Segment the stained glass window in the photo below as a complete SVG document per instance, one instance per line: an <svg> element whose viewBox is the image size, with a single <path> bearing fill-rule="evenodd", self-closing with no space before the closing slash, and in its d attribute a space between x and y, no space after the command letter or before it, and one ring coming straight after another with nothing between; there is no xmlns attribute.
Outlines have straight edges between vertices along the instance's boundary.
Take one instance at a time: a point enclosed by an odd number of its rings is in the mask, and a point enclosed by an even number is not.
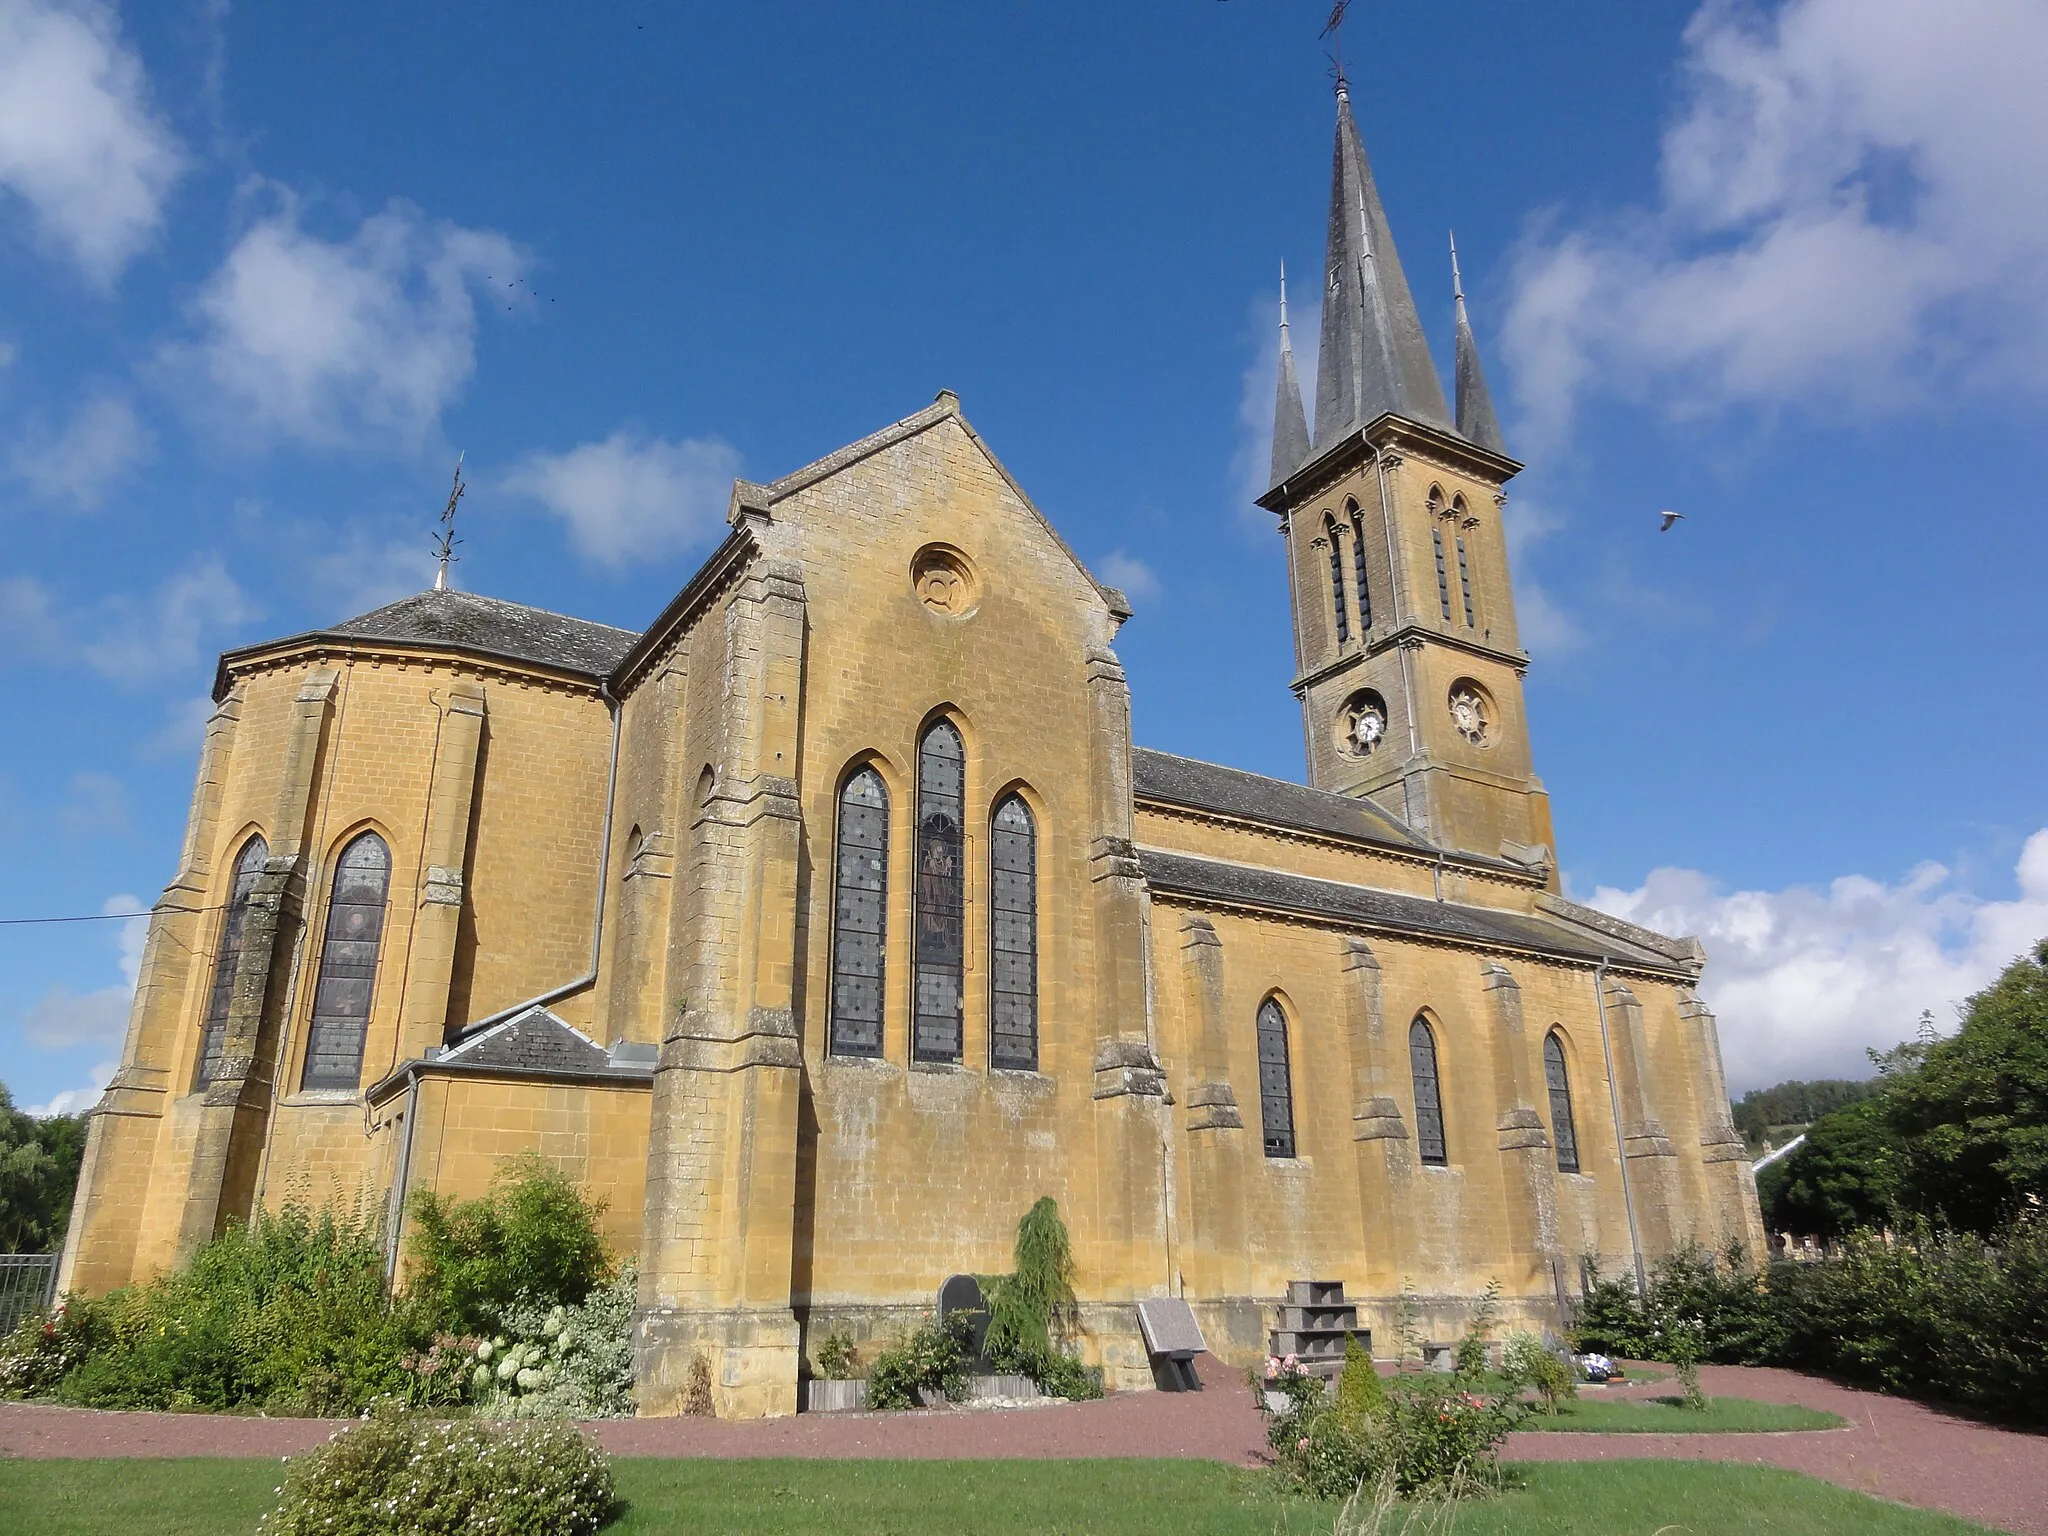
<svg viewBox="0 0 2048 1536"><path fill-rule="evenodd" d="M1257 1014L1257 1042L1260 1094L1265 1154L1269 1157L1293 1158L1296 1154L1288 1043L1285 1014L1276 999L1267 999Z"/></svg>
<svg viewBox="0 0 2048 1536"><path fill-rule="evenodd" d="M388 847L376 833L367 832L348 843L337 864L323 942L302 1084L305 1089L355 1089L359 1084L369 1015L387 906L391 861Z"/></svg>
<svg viewBox="0 0 2048 1536"><path fill-rule="evenodd" d="M1036 841L1034 820L1023 798L1011 793L996 807L991 830L991 1066L1035 1071L1038 1064Z"/></svg>
<svg viewBox="0 0 2048 1536"><path fill-rule="evenodd" d="M1428 1023L1418 1016L1411 1025L1409 1040L1416 1112L1417 1141L1420 1160L1425 1164L1442 1166L1448 1163L1436 1048Z"/></svg>
<svg viewBox="0 0 2048 1536"><path fill-rule="evenodd" d="M237 859L221 929L195 1077L195 1088L203 1089L213 1080L223 1054L235 976L241 952L248 900L268 858L266 841L259 835L248 839Z"/></svg>
<svg viewBox="0 0 2048 1536"><path fill-rule="evenodd" d="M849 777L841 791L835 869L830 1051L839 1055L880 1056L882 1049L885 921L890 797L878 771L866 766Z"/></svg>
<svg viewBox="0 0 2048 1536"><path fill-rule="evenodd" d="M964 952L964 749L959 733L951 724L941 720L927 730L920 746L916 846L916 894L913 956L914 974L913 1056L918 1061L957 1063L961 1060Z"/></svg>
<svg viewBox="0 0 2048 1536"><path fill-rule="evenodd" d="M1551 1112L1553 1138L1559 1172L1578 1173L1580 1169L1571 1097L1564 1052L1558 1035L1554 1031L1545 1036L1544 1062Z"/></svg>

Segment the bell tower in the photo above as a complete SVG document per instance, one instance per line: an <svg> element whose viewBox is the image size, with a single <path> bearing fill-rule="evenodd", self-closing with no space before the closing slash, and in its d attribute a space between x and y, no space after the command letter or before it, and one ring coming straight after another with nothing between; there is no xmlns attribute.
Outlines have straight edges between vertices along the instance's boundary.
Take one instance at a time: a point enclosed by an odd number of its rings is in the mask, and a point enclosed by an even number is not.
<svg viewBox="0 0 2048 1536"><path fill-rule="evenodd" d="M1504 485L1522 466L1505 453L1451 253L1457 322L1455 416L1447 405L1354 120L1347 85L1340 78L1313 438L1309 432L1282 300L1281 351L1270 489L1259 503L1278 515L1287 550L1297 663L1293 688L1302 705L1310 783L1319 788L1371 799L1441 847L1541 868L1557 883L1548 799L1531 761L1523 693L1528 658L1519 641L1503 528Z"/></svg>

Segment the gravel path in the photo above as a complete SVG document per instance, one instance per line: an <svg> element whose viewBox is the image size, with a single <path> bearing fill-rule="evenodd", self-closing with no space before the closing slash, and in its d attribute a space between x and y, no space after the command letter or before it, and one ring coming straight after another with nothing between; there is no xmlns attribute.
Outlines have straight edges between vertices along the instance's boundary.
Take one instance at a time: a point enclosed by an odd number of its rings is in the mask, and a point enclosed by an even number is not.
<svg viewBox="0 0 2048 1536"><path fill-rule="evenodd" d="M1706 1366L1701 1377L1708 1394L1811 1406L1849 1419L1845 1429L1775 1434L1629 1434L1517 1433L1505 1451L1514 1460L1696 1459L1762 1463L1785 1467L1892 1500L1947 1511L2023 1536L2048 1536L2048 1437L1989 1428L1921 1405L1778 1370ZM1133 1393L1098 1402L996 1410L817 1415L745 1423L679 1418L607 1422L591 1426L608 1451L625 1456L961 1459L1132 1457L1186 1457L1253 1465L1264 1450L1263 1422L1236 1372L1205 1355L1198 1364L1209 1390L1196 1394ZM0 1403L0 1456L61 1457L285 1456L316 1446L342 1425L333 1421L95 1412L40 1404ZM1627 1396L1650 1396L1673 1390L1668 1383L1631 1384Z"/></svg>

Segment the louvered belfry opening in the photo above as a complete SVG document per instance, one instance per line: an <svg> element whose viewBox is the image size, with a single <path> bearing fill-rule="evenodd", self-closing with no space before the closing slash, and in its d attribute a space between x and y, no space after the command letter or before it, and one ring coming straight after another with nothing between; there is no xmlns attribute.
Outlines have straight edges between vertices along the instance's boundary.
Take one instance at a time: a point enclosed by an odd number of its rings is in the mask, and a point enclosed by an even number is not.
<svg viewBox="0 0 2048 1536"><path fill-rule="evenodd" d="M1277 1000L1268 998L1257 1015L1257 1038L1260 1094L1265 1156L1292 1159L1296 1154L1289 1056L1285 1014Z"/></svg>
<svg viewBox="0 0 2048 1536"><path fill-rule="evenodd" d="M882 1052L889 805L888 791L879 773L871 765L851 774L841 791L835 860L830 1051L837 1055L878 1057Z"/></svg>
<svg viewBox="0 0 2048 1536"><path fill-rule="evenodd" d="M203 1089L213 1081L223 1053L235 974L241 949L249 899L268 856L266 839L259 835L251 837L238 856L222 924L194 1081L195 1089Z"/></svg>
<svg viewBox="0 0 2048 1536"><path fill-rule="evenodd" d="M1418 1156L1425 1165L1447 1165L1447 1152L1436 1050L1433 1035L1426 1021L1419 1017L1411 1025L1409 1041L1415 1101Z"/></svg>
<svg viewBox="0 0 2048 1536"><path fill-rule="evenodd" d="M915 1061L957 1064L961 1061L964 963L964 748L958 730L942 720L928 728L920 745L917 813L913 1046Z"/></svg>
<svg viewBox="0 0 2048 1536"><path fill-rule="evenodd" d="M323 941L302 1084L306 1090L353 1090L358 1086L388 900L391 860L387 845L375 832L365 832L348 843L337 863Z"/></svg>
<svg viewBox="0 0 2048 1536"><path fill-rule="evenodd" d="M1551 1110L1553 1142L1559 1171L1573 1174L1581 1172L1568 1075L1563 1047L1556 1031L1546 1034L1544 1045L1545 1072Z"/></svg>
<svg viewBox="0 0 2048 1536"><path fill-rule="evenodd" d="M1033 816L1022 797L1013 793L1004 798L991 818L991 1023L990 1062L997 1069L1036 1070L1038 1064L1036 832Z"/></svg>

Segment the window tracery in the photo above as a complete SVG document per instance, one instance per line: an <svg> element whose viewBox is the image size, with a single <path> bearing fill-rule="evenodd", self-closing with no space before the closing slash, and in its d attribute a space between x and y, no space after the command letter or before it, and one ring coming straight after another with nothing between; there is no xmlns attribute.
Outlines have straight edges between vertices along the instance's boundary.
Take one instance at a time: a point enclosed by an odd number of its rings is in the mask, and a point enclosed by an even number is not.
<svg viewBox="0 0 2048 1536"><path fill-rule="evenodd" d="M1036 830L1033 816L1022 796L1012 792L999 803L992 819L990 847L991 1007L990 1065L1015 1071L1038 1069Z"/></svg>
<svg viewBox="0 0 2048 1536"><path fill-rule="evenodd" d="M318 971L302 1081L304 1090L355 1089L359 1084L382 935L387 910L391 860L387 845L375 832L365 832L348 843L336 864Z"/></svg>
<svg viewBox="0 0 2048 1536"><path fill-rule="evenodd" d="M1296 1151L1289 1054L1285 1014L1276 998L1268 998L1260 1007L1256 1022L1259 1083L1265 1156L1273 1158L1294 1158Z"/></svg>
<svg viewBox="0 0 2048 1536"><path fill-rule="evenodd" d="M1447 1152L1437 1055L1432 1031L1424 1019L1419 1016L1411 1024L1409 1043L1415 1103L1418 1156L1424 1165L1447 1166Z"/></svg>
<svg viewBox="0 0 2048 1536"><path fill-rule="evenodd" d="M876 768L867 765L849 776L841 791L835 862L831 1010L828 1047L834 1055L878 1057L882 1052L889 806L888 790Z"/></svg>
<svg viewBox="0 0 2048 1536"><path fill-rule="evenodd" d="M260 834L251 837L242 848L235 865L218 945L194 1082L195 1089L203 1089L211 1083L218 1070L223 1052L236 972L241 952L249 899L267 860L267 843Z"/></svg>
<svg viewBox="0 0 2048 1536"><path fill-rule="evenodd" d="M964 961L964 747L958 731L947 721L934 722L920 742L917 817L915 926L913 932L914 997L912 1055L917 1061L955 1063L961 1061Z"/></svg>

